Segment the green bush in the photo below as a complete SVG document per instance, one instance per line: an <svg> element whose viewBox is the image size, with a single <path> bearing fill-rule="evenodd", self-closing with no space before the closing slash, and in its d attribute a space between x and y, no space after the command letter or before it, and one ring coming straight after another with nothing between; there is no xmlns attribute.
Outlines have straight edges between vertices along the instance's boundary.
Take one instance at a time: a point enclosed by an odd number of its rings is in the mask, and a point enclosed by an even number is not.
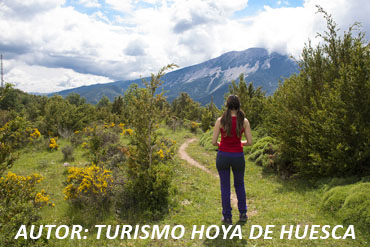
<svg viewBox="0 0 370 247"><path fill-rule="evenodd" d="M278 171L278 169L276 161L277 151L278 147L275 139L269 136L267 136L260 139L251 147L250 152L248 159L252 161L255 161L256 164L264 167L268 167L273 168Z"/></svg>
<svg viewBox="0 0 370 247"><path fill-rule="evenodd" d="M118 143L119 139L119 135L110 129L104 129L106 128L100 126L96 126L96 127L92 129L91 134L89 137L88 146L89 149L88 154L89 160L95 164L100 165L109 159L109 157L107 157L109 147L112 145L116 145Z"/></svg>
<svg viewBox="0 0 370 247"><path fill-rule="evenodd" d="M205 149L210 151L217 150L218 147L212 145L212 141L213 129L211 129L201 135L199 142L199 144L205 148Z"/></svg>
<svg viewBox="0 0 370 247"><path fill-rule="evenodd" d="M65 161L73 161L74 159L73 153L74 149L73 146L69 145L66 146L61 149L61 150L63 154L64 160Z"/></svg>
<svg viewBox="0 0 370 247"><path fill-rule="evenodd" d="M0 128L0 142L3 142L15 149L23 147L27 144L39 139L41 133L35 128L31 128L31 123L22 117L16 117L15 119L8 122Z"/></svg>
<svg viewBox="0 0 370 247"><path fill-rule="evenodd" d="M124 96L131 108L127 113L127 123L132 128L129 136L130 142L127 160L121 168L124 179L123 187L117 189L118 193L116 202L117 210L123 214L121 215L129 218L133 216L140 217L147 220L163 217L168 208L169 198L173 172L172 171L172 158L174 155L174 143L164 138L160 139L157 133L160 123L164 118L167 113L163 105L164 97L164 92L156 95L156 89L163 83L160 79L164 75L164 71L176 66L172 64L165 67L159 71L156 75L152 74L150 81L142 80L146 88L140 88L132 86L126 92Z"/></svg>
<svg viewBox="0 0 370 247"><path fill-rule="evenodd" d="M0 246L47 246L47 240L44 235L40 239L34 240L28 239L26 240L22 238L16 240L14 237L18 231L19 227L22 225L39 225L41 217L40 212L40 208L48 205L51 206L55 206L50 201L49 195L42 189L40 192L36 191L36 186L43 178L38 174L33 174L29 176L19 176L14 173L8 171L8 175L0 177Z"/></svg>
<svg viewBox="0 0 370 247"><path fill-rule="evenodd" d="M369 108L370 102L370 47L362 34L354 36L352 32L353 26L343 35L339 35L337 25L329 14L319 8L319 12L323 13L327 23L327 31L321 36L324 41L315 47L309 42L302 51L302 58L298 63L301 71L282 82L269 100L266 108L268 112L265 125L269 130L270 135L276 138L281 144L281 155L289 169L307 177L322 177L361 175L370 175L370 112Z"/></svg>
<svg viewBox="0 0 370 247"><path fill-rule="evenodd" d="M346 224L353 224L360 228L364 230L368 230L370 226L370 183L368 182L364 183L360 182L355 184L334 187L325 193L322 199L321 206L322 209L331 213L342 220Z"/></svg>

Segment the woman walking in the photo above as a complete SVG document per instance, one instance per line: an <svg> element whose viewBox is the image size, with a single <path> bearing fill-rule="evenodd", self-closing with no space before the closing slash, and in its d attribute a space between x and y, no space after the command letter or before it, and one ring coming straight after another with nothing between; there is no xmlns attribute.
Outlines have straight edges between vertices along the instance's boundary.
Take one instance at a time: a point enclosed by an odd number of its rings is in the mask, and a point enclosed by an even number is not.
<svg viewBox="0 0 370 247"><path fill-rule="evenodd" d="M218 151L216 161L216 166L219 174L220 180L223 215L222 222L229 224L232 224L232 218L230 198L230 167L234 177L234 185L238 201L239 221L244 222L247 220L247 209L245 188L244 183L245 161L243 151L243 146L248 146L252 145L252 136L249 121L245 118L245 114L240 108L240 101L237 95L230 95L227 100L226 109L222 116L216 120L212 141L213 145L218 146ZM246 138L246 141L241 141L243 132ZM221 143L218 142L218 137L221 132Z"/></svg>

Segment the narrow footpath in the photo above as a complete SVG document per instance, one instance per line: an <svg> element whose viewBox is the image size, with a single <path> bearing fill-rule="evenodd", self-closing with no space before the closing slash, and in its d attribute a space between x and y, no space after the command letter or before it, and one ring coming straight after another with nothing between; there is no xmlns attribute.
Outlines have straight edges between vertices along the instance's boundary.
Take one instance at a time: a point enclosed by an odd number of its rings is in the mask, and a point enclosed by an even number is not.
<svg viewBox="0 0 370 247"><path fill-rule="evenodd" d="M202 165L198 162L196 161L187 154L186 149L190 143L191 143L198 140L197 138L192 138L187 140L180 146L180 147L178 152L181 159L185 160L186 161L191 165L196 167L213 176L217 178L219 177L218 174L213 172ZM232 207L237 208L237 199L236 195L232 190L231 195L231 201Z"/></svg>

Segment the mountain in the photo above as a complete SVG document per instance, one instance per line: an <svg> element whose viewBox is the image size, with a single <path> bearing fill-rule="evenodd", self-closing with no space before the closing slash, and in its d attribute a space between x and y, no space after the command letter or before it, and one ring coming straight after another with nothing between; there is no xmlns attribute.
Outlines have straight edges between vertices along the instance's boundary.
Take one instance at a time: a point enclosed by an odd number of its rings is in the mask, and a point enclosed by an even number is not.
<svg viewBox="0 0 370 247"><path fill-rule="evenodd" d="M237 80L240 74L243 73L247 82L253 82L255 87L261 86L267 95L271 95L276 89L278 85L278 81L288 77L292 74L298 72L298 65L289 57L275 52L270 54L264 48L251 48L243 51L234 51L226 53L218 57L199 64L187 67L168 73L162 77L163 83L162 88L167 91L165 94L170 102L178 96L180 92L187 92L194 100L204 104L209 103L212 96L216 105L220 106L223 102L225 93L228 92L228 87L232 80ZM104 95L108 97L112 100L117 96L122 95L132 82L142 86L141 79L126 81L119 81L103 84L97 84L65 90L55 93L65 97L72 92L77 93L86 98L89 103L97 103ZM148 80L151 78L143 78Z"/></svg>

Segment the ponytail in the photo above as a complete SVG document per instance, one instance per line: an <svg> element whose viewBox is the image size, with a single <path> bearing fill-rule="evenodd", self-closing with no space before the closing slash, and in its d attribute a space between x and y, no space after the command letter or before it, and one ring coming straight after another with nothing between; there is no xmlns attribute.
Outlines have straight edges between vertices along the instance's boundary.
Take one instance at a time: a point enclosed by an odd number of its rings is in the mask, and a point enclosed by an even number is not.
<svg viewBox="0 0 370 247"><path fill-rule="evenodd" d="M244 125L245 113L239 108L237 112L237 124L236 129L237 137L239 138L242 134L243 127Z"/></svg>
<svg viewBox="0 0 370 247"><path fill-rule="evenodd" d="M223 114L221 118L221 125L224 130L225 130L226 134L226 136L231 136L231 111L228 107L227 109Z"/></svg>

